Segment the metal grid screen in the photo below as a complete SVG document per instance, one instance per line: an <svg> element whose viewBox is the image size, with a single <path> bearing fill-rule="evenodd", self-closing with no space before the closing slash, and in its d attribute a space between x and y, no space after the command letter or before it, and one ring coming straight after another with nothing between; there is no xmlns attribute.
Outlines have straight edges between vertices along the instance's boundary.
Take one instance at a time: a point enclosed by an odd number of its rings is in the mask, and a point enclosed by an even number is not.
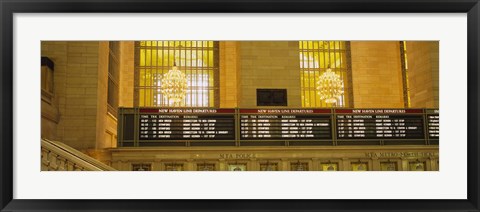
<svg viewBox="0 0 480 212"><path fill-rule="evenodd" d="M218 106L218 70L219 65L218 46L218 42L214 41L137 41L135 44L135 105L141 107L167 107L174 106L168 99L161 94L160 89L162 77L171 69L175 62L177 67L186 75L188 84L186 96L180 104L175 106L188 107L214 107Z"/></svg>

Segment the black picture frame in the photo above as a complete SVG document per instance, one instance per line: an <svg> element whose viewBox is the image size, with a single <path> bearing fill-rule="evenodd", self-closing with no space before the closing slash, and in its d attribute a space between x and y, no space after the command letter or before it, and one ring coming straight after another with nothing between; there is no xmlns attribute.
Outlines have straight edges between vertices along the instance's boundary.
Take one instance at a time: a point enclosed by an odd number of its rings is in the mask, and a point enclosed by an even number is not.
<svg viewBox="0 0 480 212"><path fill-rule="evenodd" d="M2 101L0 111L1 126L0 133L1 138L0 149L1 164L0 169L0 211L65 211L73 209L77 211L250 211L380 211L388 210L409 211L479 211L479 155L480 151L478 143L480 130L478 130L479 76L479 18L480 6L477 0L413 0L409 1L389 0L297 0L233 0L229 1L221 0L145 0L141 1L129 0L91 0L87 1L73 0L0 0L1 16L1 44L0 70L1 88L0 97ZM13 32L13 14L18 13L121 13L119 12L160 13L200 13L205 12L257 13L261 12L274 13L284 12L289 13L400 13L467 13L468 23L468 124L468 165L468 196L466 200L304 200L93 200L25 200L13 199L13 165L12 148L14 139L13 132Z"/></svg>

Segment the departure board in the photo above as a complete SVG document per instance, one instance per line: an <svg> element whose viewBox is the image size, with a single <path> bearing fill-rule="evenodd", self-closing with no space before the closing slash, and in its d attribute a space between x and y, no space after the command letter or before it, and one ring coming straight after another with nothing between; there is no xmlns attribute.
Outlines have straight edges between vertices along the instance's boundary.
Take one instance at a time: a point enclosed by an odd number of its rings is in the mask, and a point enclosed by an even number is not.
<svg viewBox="0 0 480 212"><path fill-rule="evenodd" d="M427 121L427 127L429 139L439 139L439 110L437 109L427 109L426 113Z"/></svg>
<svg viewBox="0 0 480 212"><path fill-rule="evenodd" d="M139 140L143 141L156 140L154 141L169 140L235 140L235 109L140 109L138 117L139 129Z"/></svg>
<svg viewBox="0 0 480 212"><path fill-rule="evenodd" d="M326 109L301 108L297 109L289 108L280 109L270 108L242 109L220 108L120 108L118 118L118 147L160 146L270 146L347 145L439 145L439 109L358 109L344 108Z"/></svg>
<svg viewBox="0 0 480 212"><path fill-rule="evenodd" d="M336 123L336 129L337 139L401 139L424 139L425 135L424 128L423 109L335 109Z"/></svg>
<svg viewBox="0 0 480 212"><path fill-rule="evenodd" d="M240 109L240 140L311 140L332 139L331 113L331 109Z"/></svg>

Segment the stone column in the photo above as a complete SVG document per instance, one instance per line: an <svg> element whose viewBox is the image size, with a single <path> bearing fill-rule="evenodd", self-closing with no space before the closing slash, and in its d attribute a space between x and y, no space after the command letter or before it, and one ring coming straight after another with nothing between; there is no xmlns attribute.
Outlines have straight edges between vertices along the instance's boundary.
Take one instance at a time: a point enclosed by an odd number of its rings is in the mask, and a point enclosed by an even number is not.
<svg viewBox="0 0 480 212"><path fill-rule="evenodd" d="M227 170L227 166L225 160L226 159L219 159L218 168L219 171L229 171Z"/></svg>
<svg viewBox="0 0 480 212"><path fill-rule="evenodd" d="M341 162L342 168L341 170L339 166L339 170L344 171L350 171L352 170L350 160L347 158L342 158Z"/></svg>
<svg viewBox="0 0 480 212"><path fill-rule="evenodd" d="M290 171L290 166L289 162L287 158L282 158L280 163L279 166L280 169L278 170L283 171Z"/></svg>
<svg viewBox="0 0 480 212"><path fill-rule="evenodd" d="M185 167L185 171L196 171L194 168L194 160L192 159L187 159L187 161Z"/></svg>
<svg viewBox="0 0 480 212"><path fill-rule="evenodd" d="M378 159L379 158L374 158L376 157L372 158L371 157L372 165L372 169L370 170L375 171L381 171L381 167L380 162Z"/></svg>

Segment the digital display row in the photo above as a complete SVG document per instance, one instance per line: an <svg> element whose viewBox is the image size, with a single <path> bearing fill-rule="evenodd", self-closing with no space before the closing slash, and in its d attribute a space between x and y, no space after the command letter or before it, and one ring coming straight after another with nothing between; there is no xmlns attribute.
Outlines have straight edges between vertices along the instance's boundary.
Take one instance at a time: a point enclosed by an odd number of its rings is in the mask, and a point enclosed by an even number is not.
<svg viewBox="0 0 480 212"><path fill-rule="evenodd" d="M371 139L386 138L419 139L424 139L423 120L423 115L337 115L337 139L357 139L362 138Z"/></svg>
<svg viewBox="0 0 480 212"><path fill-rule="evenodd" d="M228 140L235 139L235 122L234 115L223 115L219 116L205 115L165 115L141 114L139 121L139 139L142 140L208 140Z"/></svg>
<svg viewBox="0 0 480 212"><path fill-rule="evenodd" d="M439 139L439 111L437 110L427 110L427 125L429 139ZM428 114L429 113L431 114Z"/></svg>
<svg viewBox="0 0 480 212"><path fill-rule="evenodd" d="M240 140L272 139L281 139L285 140L294 139L331 139L331 121L329 115L319 115L315 116L311 115L241 115L240 118L241 121L240 126Z"/></svg>
<svg viewBox="0 0 480 212"><path fill-rule="evenodd" d="M334 138L338 140L351 140L374 139L378 140L419 139L439 139L439 118L438 109L334 109L217 109L140 109L136 111L135 119L125 118L130 123L124 124L130 130L135 129L135 136L129 132L123 135L130 135L125 139L134 138L144 142L154 141L217 140L233 141L237 139L246 141L255 140L330 140Z"/></svg>
<svg viewBox="0 0 480 212"><path fill-rule="evenodd" d="M140 141L158 141L181 140L235 140L235 122L234 109L199 109L177 108L142 108L139 109L138 122L138 136Z"/></svg>
<svg viewBox="0 0 480 212"><path fill-rule="evenodd" d="M338 109L337 112L342 114L336 114L337 139L425 139L423 110L415 109Z"/></svg>

